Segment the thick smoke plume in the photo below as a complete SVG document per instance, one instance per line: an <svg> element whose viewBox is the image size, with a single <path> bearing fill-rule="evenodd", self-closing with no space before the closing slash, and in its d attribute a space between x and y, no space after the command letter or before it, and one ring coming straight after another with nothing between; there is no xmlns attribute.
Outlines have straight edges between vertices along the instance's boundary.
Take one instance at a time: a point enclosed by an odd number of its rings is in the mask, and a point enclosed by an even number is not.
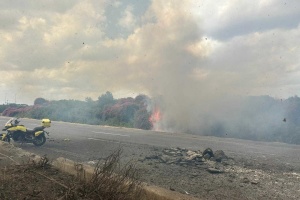
<svg viewBox="0 0 300 200"><path fill-rule="evenodd" d="M241 136L254 139L260 134L270 133L275 129L282 126L281 122L284 116L284 112L281 103L273 103L271 109L260 108L263 105L267 106L272 100L263 98L259 99L245 97L254 93L252 87L260 84L261 73L263 73L264 69L253 72L251 66L245 66L239 58L236 64L226 62L222 63L222 59L227 60L223 56L225 55L233 57L236 50L230 48L228 53L220 52L217 45L204 36L199 28L199 23L179 4L171 3L166 10L161 11L162 5L153 5L152 11L157 17L157 22L148 27L143 29L153 35L153 37L148 35L147 42L142 40L142 44L146 44L149 51L145 52L152 56L152 62L142 63L143 70L147 71L144 82L141 82L144 87L148 89L150 94L154 100L153 112L156 116L158 108L160 111L160 120L154 121L154 128L158 130L185 132L206 135L230 136L242 134L250 136ZM263 80L264 84L270 84L276 79L276 75L270 74L271 78ZM255 52L246 52L250 57L255 56ZM243 69L238 69L237 64L245 67ZM211 51L214 44L215 51ZM245 49L247 45L239 47ZM170 15L170 13L176 13L176 15ZM156 60L161 61L156 64ZM262 112L265 109L266 113Z"/></svg>
<svg viewBox="0 0 300 200"><path fill-rule="evenodd" d="M162 115L162 119L154 124L157 129L172 131L185 131L194 132L202 130L205 124L217 115L216 112L220 113L222 110L224 95L227 95L231 85L230 81L225 78L223 72L211 73L207 66L208 58L211 48L207 39L203 35L195 19L179 4L171 3L166 10L162 11L163 5L153 5L152 11L157 17L157 23L152 24L142 30L150 33L154 36L146 37L148 41L142 41L142 44L147 43L149 51L145 52L151 56L152 62L143 63L146 76L146 81L142 82L143 86L148 89L150 94L154 99L155 108L160 108Z"/></svg>

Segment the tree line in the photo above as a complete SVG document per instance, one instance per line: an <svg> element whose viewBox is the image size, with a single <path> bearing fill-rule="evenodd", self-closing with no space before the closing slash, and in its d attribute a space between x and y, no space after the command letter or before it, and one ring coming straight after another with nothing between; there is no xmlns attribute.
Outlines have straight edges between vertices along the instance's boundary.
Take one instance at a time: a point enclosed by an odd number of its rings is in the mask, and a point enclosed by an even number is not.
<svg viewBox="0 0 300 200"><path fill-rule="evenodd" d="M150 98L145 95L139 95L134 98L129 97L125 98L115 99L110 91L103 94L95 101L88 97L84 101L74 100L59 100L49 101L43 98L36 98L33 106L21 105L13 104L0 106L0 110L3 116L21 117L25 117L37 119L48 118L55 121L63 121L75 123L80 123L96 125L104 125L128 127L148 130L152 128L152 124L149 120L151 112L147 111L147 102Z"/></svg>

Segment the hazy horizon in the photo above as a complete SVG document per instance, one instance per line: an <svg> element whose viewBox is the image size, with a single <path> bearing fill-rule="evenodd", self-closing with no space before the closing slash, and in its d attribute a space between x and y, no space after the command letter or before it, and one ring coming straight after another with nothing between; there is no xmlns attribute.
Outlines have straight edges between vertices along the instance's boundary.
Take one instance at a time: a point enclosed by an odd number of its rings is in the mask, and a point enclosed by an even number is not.
<svg viewBox="0 0 300 200"><path fill-rule="evenodd" d="M225 105L234 109L233 96L251 96L268 95L281 100L299 94L300 88L299 42L300 30L300 2L296 1L285 2L278 0L264 1L260 0L248 1L226 0L221 2L208 0L168 1L151 0L141 1L126 0L122 1L93 0L71 1L64 0L57 3L50 1L11 1L5 0L0 3L1 7L0 36L2 43L0 50L0 69L2 76L0 83L0 101L32 104L35 98L40 97L51 100L66 99L74 99L83 100L87 97L94 99L107 91L112 92L116 98L145 94L156 100L164 111L165 121L184 129L204 123L208 114L216 119L220 117L219 110Z"/></svg>

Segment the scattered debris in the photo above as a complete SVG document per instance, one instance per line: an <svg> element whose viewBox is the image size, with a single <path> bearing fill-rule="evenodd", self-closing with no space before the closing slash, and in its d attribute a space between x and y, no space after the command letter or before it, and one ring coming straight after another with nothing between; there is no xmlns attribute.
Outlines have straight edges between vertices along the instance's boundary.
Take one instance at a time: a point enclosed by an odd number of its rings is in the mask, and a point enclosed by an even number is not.
<svg viewBox="0 0 300 200"><path fill-rule="evenodd" d="M203 153L203 157L208 160L209 159L212 157L214 157L214 155L213 151L209 148L208 148L206 149L205 149Z"/></svg>
<svg viewBox="0 0 300 200"><path fill-rule="evenodd" d="M207 171L213 174L224 173L224 171L219 169L213 168L207 168Z"/></svg>
<svg viewBox="0 0 300 200"><path fill-rule="evenodd" d="M221 162L223 160L227 160L228 158L222 150L218 150L214 152L213 155L213 159L218 162Z"/></svg>
<svg viewBox="0 0 300 200"><path fill-rule="evenodd" d="M169 189L172 191L175 191L175 187L174 189L171 185Z"/></svg>
<svg viewBox="0 0 300 200"><path fill-rule="evenodd" d="M200 166L207 165L206 169L210 168L209 172L212 173L222 173L225 171L215 164L216 163L222 164L224 165L228 165L228 158L222 150L218 150L215 152L212 151L212 149L208 148L203 151L203 154L200 150L194 151L183 148L178 147L176 148L167 148L163 150L161 154L151 155L152 156L147 156L143 159L139 159L139 161L143 162L147 160L155 160L158 162L168 164L173 164L183 166Z"/></svg>
<svg viewBox="0 0 300 200"><path fill-rule="evenodd" d="M247 177L243 177L245 178L242 178L241 182L244 183L250 183L250 181Z"/></svg>
<svg viewBox="0 0 300 200"><path fill-rule="evenodd" d="M96 165L98 163L95 161L88 161L87 164L92 165Z"/></svg>
<svg viewBox="0 0 300 200"><path fill-rule="evenodd" d="M251 184L255 185L259 184L259 181L257 180L253 180L252 179Z"/></svg>

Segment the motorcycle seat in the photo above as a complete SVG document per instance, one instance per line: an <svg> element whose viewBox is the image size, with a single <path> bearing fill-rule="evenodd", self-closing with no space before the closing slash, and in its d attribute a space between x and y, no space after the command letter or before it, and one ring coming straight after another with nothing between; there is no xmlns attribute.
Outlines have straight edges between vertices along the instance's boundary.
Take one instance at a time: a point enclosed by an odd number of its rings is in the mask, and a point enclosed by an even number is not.
<svg viewBox="0 0 300 200"><path fill-rule="evenodd" d="M29 133L35 133L35 132L44 130L44 127L42 126L38 127L33 128L35 129L27 129L26 132Z"/></svg>

